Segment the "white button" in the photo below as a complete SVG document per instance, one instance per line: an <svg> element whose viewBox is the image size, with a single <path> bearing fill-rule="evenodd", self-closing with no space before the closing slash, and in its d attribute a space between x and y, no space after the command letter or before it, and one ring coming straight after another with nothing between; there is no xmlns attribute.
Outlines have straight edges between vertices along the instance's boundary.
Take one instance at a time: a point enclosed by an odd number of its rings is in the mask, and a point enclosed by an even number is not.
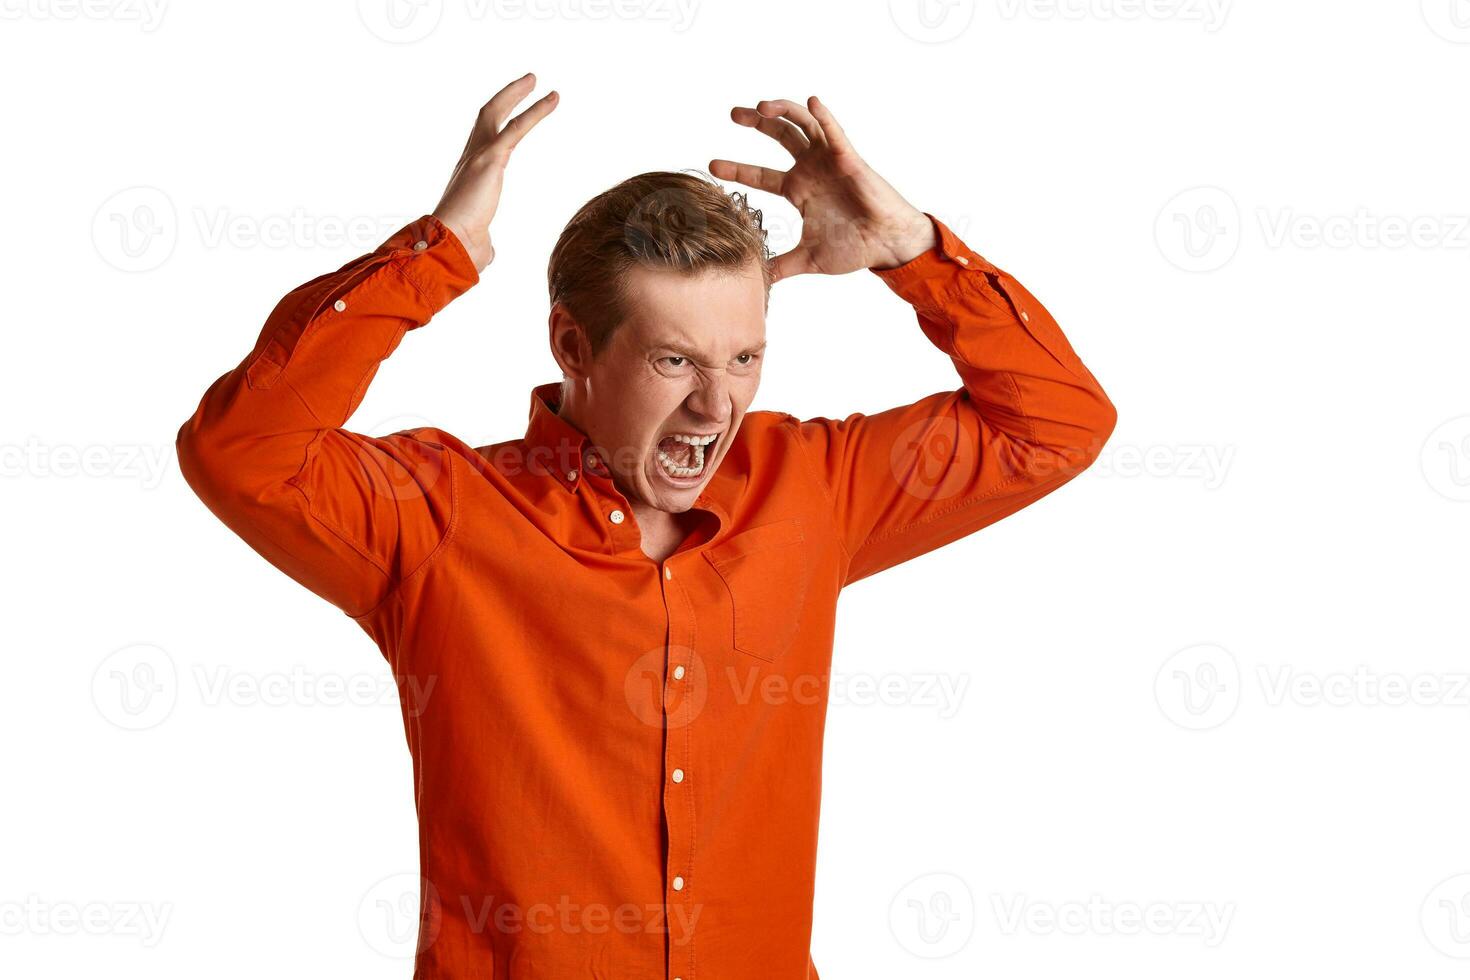
<svg viewBox="0 0 1470 980"><path fill-rule="evenodd" d="M684 773L682 769L674 769L671 775L673 782L680 783L684 780Z"/></svg>
<svg viewBox="0 0 1470 980"><path fill-rule="evenodd" d="M567 472L566 477L567 481L575 481L578 477L577 471L573 470Z"/></svg>
<svg viewBox="0 0 1470 980"><path fill-rule="evenodd" d="M969 262L969 258L964 255L959 255L955 257L955 261L963 266L968 266Z"/></svg>
<svg viewBox="0 0 1470 980"><path fill-rule="evenodd" d="M615 524L619 524L623 522L625 516L621 510L614 510L609 515L610 521Z"/></svg>
<svg viewBox="0 0 1470 980"><path fill-rule="evenodd" d="M673 889L680 892L684 886L684 879L680 876L676 876L672 882Z"/></svg>
<svg viewBox="0 0 1470 980"><path fill-rule="evenodd" d="M345 310L347 305L344 300L338 299L333 305L335 311L340 312Z"/></svg>
<svg viewBox="0 0 1470 980"><path fill-rule="evenodd" d="M683 665L678 665L674 668L673 675L676 680L682 680L685 675L685 669Z"/></svg>
<svg viewBox="0 0 1470 980"><path fill-rule="evenodd" d="M1021 315L1023 321L1029 321L1029 312L1022 310Z"/></svg>
<svg viewBox="0 0 1470 980"><path fill-rule="evenodd" d="M420 240L415 243L413 247L415 251L422 251L428 247L428 243L424 240Z"/></svg>
<svg viewBox="0 0 1470 980"><path fill-rule="evenodd" d="M672 578L672 569L666 565L664 571L666 580Z"/></svg>

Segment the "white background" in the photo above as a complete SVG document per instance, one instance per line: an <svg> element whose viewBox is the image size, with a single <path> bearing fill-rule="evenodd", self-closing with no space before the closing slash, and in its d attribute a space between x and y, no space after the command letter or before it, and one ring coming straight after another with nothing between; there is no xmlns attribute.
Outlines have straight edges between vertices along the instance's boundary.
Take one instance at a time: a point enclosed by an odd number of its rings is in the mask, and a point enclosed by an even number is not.
<svg viewBox="0 0 1470 980"><path fill-rule="evenodd" d="M544 264L563 222L589 196L646 169L705 168L713 156L781 165L781 148L728 120L731 105L820 94L876 170L1044 300L1119 408L1120 427L1093 470L1021 514L843 593L829 729L813 955L824 978L1375 976L1462 977L1470 957L1469 704L1464 557L1470 538L1470 346L1464 300L1470 257L1464 100L1470 81L1470 5L1464 1L940 0L831 4L537 0L497 7L473 0L352 3L0 0L4 346L0 360L6 678L0 686L0 973L7 977L408 977L410 940L383 917L417 870L409 759L386 664L355 624L257 558L197 501L178 475L172 439L210 381L242 359L281 293L352 258L434 205L479 104L528 69L563 102L517 151L494 232L498 257L480 285L400 347L351 424L372 434L435 423L479 445L521 434L531 385L558 377L546 346ZM761 407L809 416L880 410L959 383L899 299L862 273L791 280L774 288ZM778 246L790 245L795 211L757 192Z"/></svg>

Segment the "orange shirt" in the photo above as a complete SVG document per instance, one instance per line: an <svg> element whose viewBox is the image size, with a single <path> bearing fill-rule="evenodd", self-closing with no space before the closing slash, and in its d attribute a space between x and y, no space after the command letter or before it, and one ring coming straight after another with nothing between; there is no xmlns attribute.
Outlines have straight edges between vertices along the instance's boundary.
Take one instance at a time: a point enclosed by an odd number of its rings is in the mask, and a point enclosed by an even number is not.
<svg viewBox="0 0 1470 980"><path fill-rule="evenodd" d="M985 260L934 217L940 245L898 268L873 272L914 308L921 332L953 362L962 385L876 414L802 420L778 411L750 411L695 506L698 528L663 562L643 554L634 513L586 436L554 413L557 382L534 387L524 437L478 448L430 426L374 438L343 429L384 357L479 277L458 239L430 215L412 222L373 252L290 292L273 311L249 356L210 387L176 440L183 475L212 511L267 560L351 616L377 643L398 681L417 788L422 904L416 978L472 977L769 980L817 977L809 955L823 734L836 605L842 587L972 533L1056 489L1092 461L1114 426L1114 408L1043 306L1017 281Z"/></svg>

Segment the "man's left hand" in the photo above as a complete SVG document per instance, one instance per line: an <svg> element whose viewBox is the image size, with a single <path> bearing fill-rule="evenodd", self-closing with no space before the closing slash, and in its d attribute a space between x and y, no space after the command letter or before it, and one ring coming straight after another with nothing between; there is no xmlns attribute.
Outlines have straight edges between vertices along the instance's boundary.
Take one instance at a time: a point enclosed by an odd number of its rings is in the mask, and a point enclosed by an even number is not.
<svg viewBox="0 0 1470 980"><path fill-rule="evenodd" d="M793 156L794 164L786 171L719 159L710 161L710 174L782 196L796 207L802 218L802 236L797 246L775 258L775 280L805 273L842 274L862 269L888 269L904 264L938 244L932 221L908 202L858 155L832 113L815 95L805 105L788 100L763 100L754 107L734 107L730 115L737 124L755 128L776 140Z"/></svg>

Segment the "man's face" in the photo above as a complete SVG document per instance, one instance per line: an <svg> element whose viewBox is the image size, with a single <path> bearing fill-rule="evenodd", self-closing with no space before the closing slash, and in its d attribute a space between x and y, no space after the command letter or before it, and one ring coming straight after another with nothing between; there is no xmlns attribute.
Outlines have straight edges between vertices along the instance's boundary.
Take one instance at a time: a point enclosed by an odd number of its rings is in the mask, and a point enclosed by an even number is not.
<svg viewBox="0 0 1470 980"><path fill-rule="evenodd" d="M631 500L674 514L689 509L723 459L758 388L765 343L765 293L760 267L754 262L745 269L710 271L691 276L674 271L636 267L628 273L628 316L593 363L586 381L585 425L592 442L606 451L617 487Z"/></svg>

